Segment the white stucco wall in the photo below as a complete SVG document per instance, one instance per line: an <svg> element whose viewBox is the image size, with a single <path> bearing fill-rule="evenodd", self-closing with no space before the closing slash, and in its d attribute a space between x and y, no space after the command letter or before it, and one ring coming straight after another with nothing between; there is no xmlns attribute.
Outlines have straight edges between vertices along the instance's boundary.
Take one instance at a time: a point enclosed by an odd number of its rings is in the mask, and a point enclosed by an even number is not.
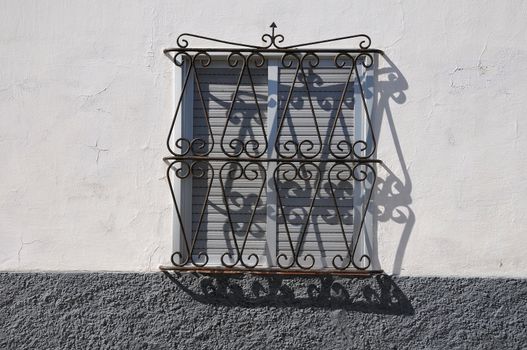
<svg viewBox="0 0 527 350"><path fill-rule="evenodd" d="M171 255L172 206L165 178L165 139L174 107L174 66L162 53L163 48L174 46L179 33L188 32L258 44L273 20L289 44L363 32L371 35L374 46L384 50L388 58L380 61L379 86L387 98L374 113L381 125L378 155L386 164L379 174L383 182L381 215L378 222L379 257L383 270L404 275L475 276L504 276L527 277L527 132L527 1L307 1L301 2L201 1L4 1L0 1L0 230L0 270L112 270L153 271Z"/></svg>

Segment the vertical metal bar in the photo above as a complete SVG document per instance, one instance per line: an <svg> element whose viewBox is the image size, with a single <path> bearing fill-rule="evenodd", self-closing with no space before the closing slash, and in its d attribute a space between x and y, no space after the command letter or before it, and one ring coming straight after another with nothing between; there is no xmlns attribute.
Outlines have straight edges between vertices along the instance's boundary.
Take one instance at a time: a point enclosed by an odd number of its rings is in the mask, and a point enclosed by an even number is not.
<svg viewBox="0 0 527 350"><path fill-rule="evenodd" d="M268 266L276 266L276 259L278 251L277 247L278 243L277 224L278 209L277 202L277 190L273 181L274 173L277 165L276 162L269 161L267 171L267 192L266 237L267 245L266 254ZM268 91L267 128L268 142L267 157L270 159L276 158L276 149L274 146L276 141L278 126L278 114L279 102L278 98L279 74L278 59L268 59Z"/></svg>
<svg viewBox="0 0 527 350"><path fill-rule="evenodd" d="M174 233L173 240L173 252L179 252L184 251L183 233L181 231L181 225L186 228L187 239L190 243L192 236L192 175L182 179L175 177L174 189L176 198L181 207L181 216L183 221L180 226L174 207L173 222ZM184 138L188 140L192 140L193 135L193 122L192 120L194 87L192 73L188 79L187 86L182 101L182 105L178 113L174 130L174 136L173 140ZM183 80L189 69L191 69L189 62L185 62L181 69L175 69L176 76L175 85L176 99L182 92Z"/></svg>
<svg viewBox="0 0 527 350"><path fill-rule="evenodd" d="M364 225L363 223L364 233L361 237L363 241L363 254L367 255L372 259L370 269L376 269L380 266L376 266L377 258L374 249L375 240L373 231L374 227L374 217L373 213L374 207L371 202L369 206L364 202L368 200L365 189L363 197L363 205L367 206L367 210L364 214ZM371 122L368 127L375 125L373 109L373 101L375 94L373 81L377 59L376 55L373 55L374 61L372 67L368 69L362 67L364 78L364 85L365 91L371 91L371 96L366 98L366 103L364 107L369 111ZM373 137L375 130L365 130L365 135L363 136L369 146L374 142ZM375 189L370 183L372 194L371 201L374 201ZM371 157L376 158L376 147ZM371 165L376 172L376 166L374 162ZM370 179L367 179L364 183L364 187L368 183ZM375 179L371 179L372 182Z"/></svg>
<svg viewBox="0 0 527 350"><path fill-rule="evenodd" d="M349 257L353 262L356 255L357 256L362 256L363 252L363 243L357 240L361 237L360 232L359 232L363 215L363 210L364 188L365 181L361 181L355 180L353 190L353 236L351 241L352 247L358 246L354 256ZM362 110L363 106L359 84L359 79L361 79L361 74L357 74L354 78L353 92L354 94L354 136L353 145L360 140L364 140L364 116ZM356 61L357 68L356 72L362 72L361 65Z"/></svg>
<svg viewBox="0 0 527 350"><path fill-rule="evenodd" d="M359 260L362 255L372 256L373 236L372 238L373 220L372 214L373 206L365 202L369 199L367 195L370 191L374 191L374 188L367 188L373 179L370 178L372 174L368 174L368 178L363 181L355 181L354 192L354 242L357 246L355 255ZM367 69L357 60L356 65L357 76L355 79L355 123L356 140L365 140L367 145L371 145L373 141L371 136L373 130L369 130L370 124L366 122L367 115L365 109L371 112L369 114L371 117L372 98L362 99L359 80L364 91L370 91L373 87L372 81L373 77L373 73L371 69ZM364 267L364 261L354 260L358 265ZM369 146L359 156L363 156L369 152ZM362 227L363 233L359 232L362 220L363 220ZM369 268L374 268L371 264Z"/></svg>
<svg viewBox="0 0 527 350"><path fill-rule="evenodd" d="M182 241L180 225L176 210L176 207L172 204L172 248L172 252L179 252L183 246ZM177 102L182 92L183 86L183 80L185 75L186 67L184 66L180 69L174 65L173 76L174 80L174 104L173 108L176 109ZM180 193L181 186L180 181L176 181L174 185L176 193ZM178 126L181 122L181 113L178 113L174 118L179 121ZM178 135L180 128L175 126L175 130L171 133ZM170 149L169 141L167 141L167 147ZM172 135L168 135L168 140L170 140ZM166 181L170 181L169 177Z"/></svg>

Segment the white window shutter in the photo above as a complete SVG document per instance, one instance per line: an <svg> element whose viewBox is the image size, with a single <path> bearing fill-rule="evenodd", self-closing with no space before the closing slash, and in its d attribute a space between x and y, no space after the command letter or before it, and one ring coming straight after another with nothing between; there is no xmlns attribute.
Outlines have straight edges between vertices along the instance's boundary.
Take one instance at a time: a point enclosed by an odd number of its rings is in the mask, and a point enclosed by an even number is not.
<svg viewBox="0 0 527 350"><path fill-rule="evenodd" d="M338 206L343 228L348 238L352 237L354 231L353 218L353 194L354 182L352 177L347 181L340 181L335 177L338 170L348 170L342 166L334 167L331 173L333 189L327 179L334 163L314 163L316 167L308 163L303 167L304 173L311 172L313 176L308 181L298 177L292 181L287 181L281 172L279 194L285 213L278 219L278 255L283 254L291 260L292 256L290 243L286 231L286 220L295 249L299 254L300 265L308 266L312 263L307 254L314 256L316 267L331 267L333 258L338 254L345 258L349 258L331 192L333 190ZM286 104L291 87L295 78L296 69L286 68L280 69L279 106L279 117L285 117L279 137L280 147L285 156L292 153L285 150L285 142L292 139L298 144L305 140L311 140L314 144L314 149L303 152L309 157L318 154L315 158L332 159L329 148L332 144L333 151L337 153L336 145L342 140L352 143L354 139L354 107L353 76L350 84L346 87L349 70L326 67L304 69L312 104L310 105L303 75L300 71L296 78L295 86L285 113ZM343 106L338 117L337 112L343 90L346 90ZM334 119L338 118L332 140L330 140ZM299 246L300 235L305 231L304 239L301 250ZM321 140L320 145L314 118L313 111L315 115ZM279 167L285 171L293 169L287 164ZM307 218L312 203L311 216ZM301 163L293 163L298 169ZM315 193L319 181L319 191ZM283 264L288 261L283 257Z"/></svg>
<svg viewBox="0 0 527 350"><path fill-rule="evenodd" d="M252 181L244 177L237 179L230 179L228 175L229 170L240 170L234 163L224 166L225 162L211 161L215 174L200 229L196 232L206 195L209 178L193 179L192 200L193 231L198 235L194 254L204 251L208 254L212 264L219 264L222 254L227 253L236 256L235 244L232 235L232 229L234 229L240 249L262 186L264 186L251 226L244 252L244 257L254 253L260 257L264 256L266 234L266 194L264 180L261 176ZM221 148L221 141L227 119L226 115L231 105L240 73L242 67L209 67L196 70L203 98L210 120L210 124L215 144L209 157L226 157ZM227 152L232 153L239 151L237 142L232 144L234 148L229 147L233 139L239 139L243 141L256 140L260 147L256 152L261 153L265 151L265 140L254 96L247 73L245 72L233 105L223 141L223 146ZM267 68L256 69L251 67L251 74L264 125L266 128L267 102ZM194 138L201 138L211 143L212 139L206 122L206 118L196 85L194 95L193 122ZM225 195L233 224L232 228L229 222L220 180L220 172L223 167L221 174L224 182ZM258 170L257 165L253 163L248 170ZM247 264L253 264L255 260L250 260ZM225 260L228 264L230 260L226 256ZM248 163L241 163L242 167ZM259 263L263 262L261 257Z"/></svg>

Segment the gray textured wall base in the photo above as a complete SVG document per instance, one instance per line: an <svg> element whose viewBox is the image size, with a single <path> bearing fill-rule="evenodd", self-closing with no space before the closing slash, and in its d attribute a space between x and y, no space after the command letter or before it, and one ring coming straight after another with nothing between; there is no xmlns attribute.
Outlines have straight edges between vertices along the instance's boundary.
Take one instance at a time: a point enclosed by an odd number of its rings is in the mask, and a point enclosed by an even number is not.
<svg viewBox="0 0 527 350"><path fill-rule="evenodd" d="M273 349L311 348L344 349L449 349L453 348L512 349L527 347L527 280L495 279L411 278L391 278L384 276L367 279L355 279L324 277L318 278L248 277L200 277L192 275L93 273L0 273L0 349L97 349L101 348L150 349L180 348Z"/></svg>

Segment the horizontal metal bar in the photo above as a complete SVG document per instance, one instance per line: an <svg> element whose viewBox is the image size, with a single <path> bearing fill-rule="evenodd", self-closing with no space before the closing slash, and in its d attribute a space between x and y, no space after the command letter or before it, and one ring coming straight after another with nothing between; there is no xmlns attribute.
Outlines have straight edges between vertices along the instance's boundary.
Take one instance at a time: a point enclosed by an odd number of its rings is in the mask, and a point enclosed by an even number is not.
<svg viewBox="0 0 527 350"><path fill-rule="evenodd" d="M314 159L300 159L278 158L253 158L223 157L212 157L190 156L170 156L168 157L164 157L162 161L181 161L185 160L192 161L209 161L232 162L270 162L293 163L374 163L383 164L382 160L376 159Z"/></svg>
<svg viewBox="0 0 527 350"><path fill-rule="evenodd" d="M242 274L259 275L270 275L293 276L335 276L358 277L364 278L373 276L383 274L383 270L355 270L351 269L347 270L325 269L310 270L292 269L268 268L257 268L251 269L245 268L197 267L181 267L160 265L159 268L162 271L171 271L185 273L198 273L206 275L238 275Z"/></svg>
<svg viewBox="0 0 527 350"><path fill-rule="evenodd" d="M162 50L165 55L171 52L214 52L225 53L234 52L255 53L259 53L263 54L268 53L358 53L356 54L365 53L375 53L379 54L384 55L384 51L379 49L343 49L339 48L333 49L269 49L261 48L263 49L225 48L170 48Z"/></svg>

